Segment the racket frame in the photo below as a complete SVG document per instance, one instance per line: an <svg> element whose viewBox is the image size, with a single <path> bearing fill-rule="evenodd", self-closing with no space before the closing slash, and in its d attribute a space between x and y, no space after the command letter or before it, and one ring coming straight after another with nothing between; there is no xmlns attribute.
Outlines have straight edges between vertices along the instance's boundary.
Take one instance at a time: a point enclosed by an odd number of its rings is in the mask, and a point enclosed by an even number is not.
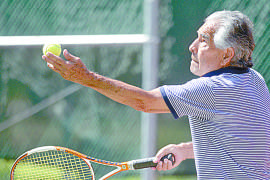
<svg viewBox="0 0 270 180"><path fill-rule="evenodd" d="M92 175L93 175L93 179L95 179L95 177L93 169L91 165L91 162L98 163L96 164L101 164L115 167L116 169L106 174L99 179L100 180L105 180L114 175L120 172L130 170L140 169L150 167L154 167L156 164L152 162L154 158L147 158L138 160L134 160L125 162L115 162L103 160L91 157L92 156L87 156L74 150L68 148L57 146L42 146L44 147L39 147L28 151L26 152L16 159L11 169L10 178L12 180L14 179L14 172L18 163L23 159L28 156L35 153L50 151L60 151L72 154L80 158L85 161L91 171ZM140 164L145 165L141 168L135 168L134 165L136 164Z"/></svg>

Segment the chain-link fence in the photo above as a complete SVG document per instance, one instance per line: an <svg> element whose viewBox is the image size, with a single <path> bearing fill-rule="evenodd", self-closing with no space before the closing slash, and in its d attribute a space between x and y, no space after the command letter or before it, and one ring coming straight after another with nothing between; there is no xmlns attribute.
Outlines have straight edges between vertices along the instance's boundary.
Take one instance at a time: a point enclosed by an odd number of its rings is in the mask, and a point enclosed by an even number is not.
<svg viewBox="0 0 270 180"><path fill-rule="evenodd" d="M22 46L9 47L2 46L0 50L1 84L0 90L1 96L0 123L4 125L10 122L17 121L14 125L4 128L0 133L0 157L12 161L22 153L32 148L47 145L55 145L67 147L98 158L114 161L126 161L140 157L140 125L140 113L128 107L119 104L90 89L64 80L57 74L46 67L46 63L41 59L42 47ZM106 0L84 1L54 1L19 0L11 1L6 0L1 2L0 11L3 15L0 19L0 23L3 27L0 32L4 36L74 35L124 34L141 34L143 30L143 0L133 0L123 1L119 0L111 1ZM61 48L68 48L72 54L80 57L89 69L103 75L124 81L137 86L141 86L142 47L140 45L99 47L80 45L68 45ZM162 27L160 33L169 44L170 39L165 37L172 23L170 1L163 1L165 6L161 7ZM0 177L7 179L8 171ZM97 174L106 170L97 168ZM10 169L10 162L6 169ZM170 49L166 48L167 55ZM171 65L167 65L164 71Z"/></svg>
<svg viewBox="0 0 270 180"><path fill-rule="evenodd" d="M41 58L42 52L40 47L17 46L19 47L0 47L0 54L0 123L22 116L27 112L31 115L0 133L0 179L8 179L10 167L17 156L25 151L38 146L49 145L65 146L97 158L115 161L124 161L140 157L140 113L128 107L119 104L85 87L77 86L70 82L66 81L46 67L46 63ZM57 0L42 1L38 0L2 0L0 4L0 23L1 27L0 36L56 35L87 35L110 34L143 34L143 0L99 0L83 1L73 0L69 1ZM253 56L255 64L255 69L262 73L269 86L270 82L269 68L269 19L270 5L267 0L206 0L177 1L165 0L160 0L160 35L161 39L160 50L160 67L159 74L160 84L185 82L193 77L189 72L189 59L188 46L196 36L197 29L202 23L203 18L217 10L239 10L249 16L254 23L254 27L256 46ZM88 68L103 75L133 84L137 86L141 86L142 47L138 45L134 46L97 47L77 45L64 46L73 54L81 58ZM178 143L191 140L187 119L183 117L182 121L173 121L170 115L159 115L158 148L170 143ZM182 162L180 167L168 173L174 174L187 173L195 173L194 161ZM48 106L37 111L38 105L53 99L54 97L59 99ZM96 171L104 171L102 168Z"/></svg>

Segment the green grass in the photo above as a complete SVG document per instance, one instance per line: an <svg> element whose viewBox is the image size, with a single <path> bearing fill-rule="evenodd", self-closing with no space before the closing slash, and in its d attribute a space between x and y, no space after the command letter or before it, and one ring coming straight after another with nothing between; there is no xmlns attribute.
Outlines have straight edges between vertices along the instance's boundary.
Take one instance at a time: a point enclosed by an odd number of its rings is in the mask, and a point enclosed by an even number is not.
<svg viewBox="0 0 270 180"><path fill-rule="evenodd" d="M0 159L0 179L3 180L8 180L10 175L10 170L15 160L10 160Z"/></svg>
<svg viewBox="0 0 270 180"><path fill-rule="evenodd" d="M46 179L59 179L56 177L62 177L65 175L64 174L71 178L75 177L81 179L83 179L81 173L77 171L76 170L72 171L74 169L71 168L67 168L68 169L69 169L67 172L66 165L62 167L58 166L55 166L49 163L47 164L42 163L38 164L33 162L28 162L27 158L22 161L16 167L16 173L14 174L14 178L17 179L27 179L27 177L31 174L32 177L37 177L35 178L41 179L46 176ZM0 159L0 179L9 179L11 167L12 167L14 160L8 160ZM72 167L75 164L71 164ZM89 176L92 174L88 174Z"/></svg>
<svg viewBox="0 0 270 180"><path fill-rule="evenodd" d="M28 175L24 172L31 172L31 175L35 177L44 177L48 176L57 177L62 177L64 173L64 171L63 171L57 167L53 167L45 165L35 165L28 162L24 163L23 163L16 167L16 173L14 174L15 178L21 179L25 179L30 175ZM46 173L49 172L51 173Z"/></svg>
<svg viewBox="0 0 270 180"><path fill-rule="evenodd" d="M158 180L197 180L196 176L194 175L183 175L181 176L164 176L158 177ZM137 178L137 176L135 177L130 177L114 178L112 176L111 180L140 180L140 179L139 175Z"/></svg>
<svg viewBox="0 0 270 180"><path fill-rule="evenodd" d="M8 180L10 177L10 170L15 160L10 160L0 159L0 179L3 180ZM195 175L191 175L173 176L168 176L164 175L159 177L158 180L195 180L197 179ZM125 176L125 177L114 178L110 178L110 180L140 180L140 176L135 176L129 177Z"/></svg>

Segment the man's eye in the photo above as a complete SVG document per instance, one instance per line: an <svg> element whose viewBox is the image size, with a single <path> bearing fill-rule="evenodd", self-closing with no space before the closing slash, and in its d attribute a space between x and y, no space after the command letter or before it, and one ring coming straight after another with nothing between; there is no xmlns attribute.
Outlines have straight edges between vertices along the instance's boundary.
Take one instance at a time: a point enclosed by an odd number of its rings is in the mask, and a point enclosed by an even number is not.
<svg viewBox="0 0 270 180"><path fill-rule="evenodd" d="M200 39L200 42L207 42L206 39L202 39L204 38Z"/></svg>

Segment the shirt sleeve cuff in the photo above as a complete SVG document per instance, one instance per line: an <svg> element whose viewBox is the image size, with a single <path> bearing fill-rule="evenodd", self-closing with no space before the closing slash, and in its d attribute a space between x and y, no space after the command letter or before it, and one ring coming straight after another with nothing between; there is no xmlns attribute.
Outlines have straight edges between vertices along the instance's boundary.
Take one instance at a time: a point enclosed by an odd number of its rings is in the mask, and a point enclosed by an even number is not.
<svg viewBox="0 0 270 180"><path fill-rule="evenodd" d="M164 87L160 87L160 91L164 100L171 112L175 119L179 118L179 117L174 109L167 96L165 91Z"/></svg>

